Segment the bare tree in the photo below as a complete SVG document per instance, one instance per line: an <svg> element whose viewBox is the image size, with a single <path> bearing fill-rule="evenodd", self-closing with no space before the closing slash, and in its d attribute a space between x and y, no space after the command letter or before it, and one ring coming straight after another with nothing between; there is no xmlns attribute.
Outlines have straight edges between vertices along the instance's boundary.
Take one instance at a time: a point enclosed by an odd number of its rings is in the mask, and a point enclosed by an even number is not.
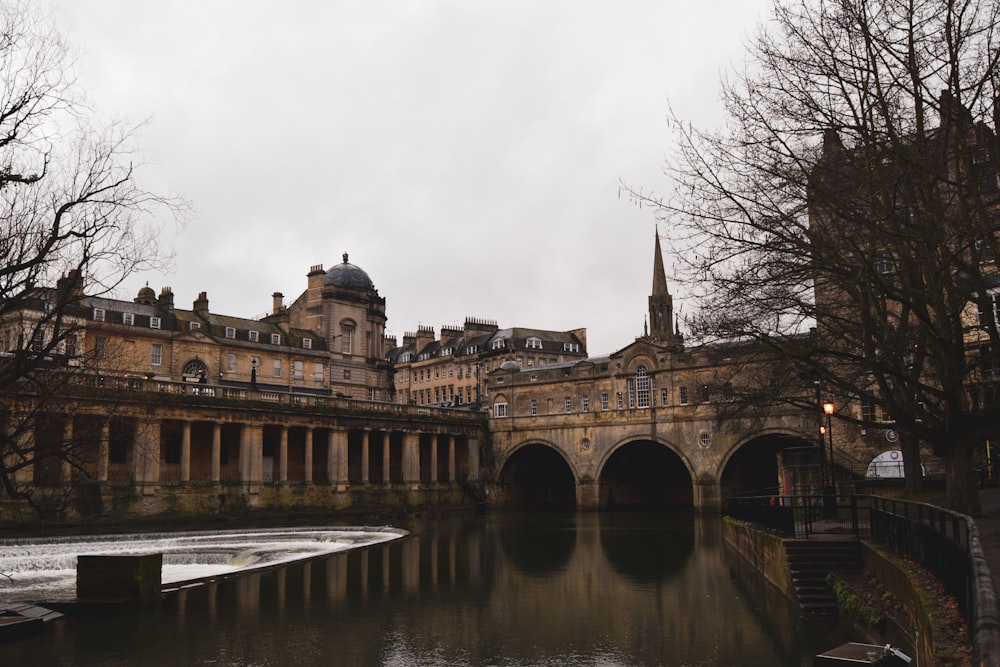
<svg viewBox="0 0 1000 667"><path fill-rule="evenodd" d="M158 245L159 226L177 217L184 204L146 191L136 179L131 129L119 123L98 126L73 79L72 53L64 37L26 2L4 2L0 7L0 346L0 392L8 397L0 443L0 484L8 496L21 497L31 493L16 478L16 471L44 465L46 457L79 467L71 443L39 449L30 433L42 415L69 409L59 395L73 373L85 372L105 356L85 339L85 323L90 314L77 303L84 292L92 296L108 295L134 272L155 266L165 259Z"/></svg>
<svg viewBox="0 0 1000 667"><path fill-rule="evenodd" d="M997 327L998 187L997 98L1000 81L1000 3L993 0L776 0L770 17L749 45L747 67L722 83L727 122L719 130L697 129L676 118L677 152L667 169L674 182L670 198L637 191L639 199L655 204L670 227L670 242L702 304L690 325L700 338L753 341L787 363L785 391L769 392L800 404L810 394L796 377L811 378L856 409L836 415L873 428L891 426L904 434L908 469L919 470L918 441L928 443L945 461L949 504L957 510L978 514L980 505L972 474L972 455L998 433L1000 406L995 389L1000 348Z"/></svg>

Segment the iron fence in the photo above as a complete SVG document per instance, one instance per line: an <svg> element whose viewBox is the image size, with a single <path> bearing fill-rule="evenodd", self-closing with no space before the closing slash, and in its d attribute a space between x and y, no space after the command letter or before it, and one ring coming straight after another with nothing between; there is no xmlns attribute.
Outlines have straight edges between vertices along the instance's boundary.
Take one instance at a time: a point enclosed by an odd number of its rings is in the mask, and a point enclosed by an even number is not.
<svg viewBox="0 0 1000 667"><path fill-rule="evenodd" d="M965 620L972 627L975 612L975 592L976 572L972 557L972 532L969 518L932 505L875 496L839 496L831 502L831 497L816 496L778 495L730 498L727 502L726 515L780 535L802 539L834 534L850 535L860 539L870 539L898 556L914 561L940 581L946 592L954 597Z"/></svg>

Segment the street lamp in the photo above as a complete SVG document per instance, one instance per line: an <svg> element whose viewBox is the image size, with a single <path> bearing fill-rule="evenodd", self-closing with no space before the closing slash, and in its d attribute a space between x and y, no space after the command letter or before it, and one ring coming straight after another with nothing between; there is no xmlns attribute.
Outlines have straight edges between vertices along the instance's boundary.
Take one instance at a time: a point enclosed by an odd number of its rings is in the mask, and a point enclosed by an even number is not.
<svg viewBox="0 0 1000 667"><path fill-rule="evenodd" d="M833 403L828 401L823 404L823 410L826 415L827 423L826 428L829 446L829 454L828 458L830 475L830 486L835 487L834 476L833 439L832 438L832 417L835 407Z"/></svg>

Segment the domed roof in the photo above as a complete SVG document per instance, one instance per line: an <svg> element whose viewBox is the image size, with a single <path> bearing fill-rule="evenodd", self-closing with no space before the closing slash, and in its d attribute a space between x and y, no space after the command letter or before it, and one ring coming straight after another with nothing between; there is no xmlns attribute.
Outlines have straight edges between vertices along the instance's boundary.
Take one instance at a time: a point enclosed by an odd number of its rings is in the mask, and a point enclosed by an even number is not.
<svg viewBox="0 0 1000 667"><path fill-rule="evenodd" d="M134 300L135 303L144 304L155 304L157 301L155 291L147 284L139 290L137 296Z"/></svg>
<svg viewBox="0 0 1000 667"><path fill-rule="evenodd" d="M361 289L373 289L373 284L367 273L359 267L348 262L348 253L343 253L343 263L334 266L327 271L324 281L325 285L348 288Z"/></svg>

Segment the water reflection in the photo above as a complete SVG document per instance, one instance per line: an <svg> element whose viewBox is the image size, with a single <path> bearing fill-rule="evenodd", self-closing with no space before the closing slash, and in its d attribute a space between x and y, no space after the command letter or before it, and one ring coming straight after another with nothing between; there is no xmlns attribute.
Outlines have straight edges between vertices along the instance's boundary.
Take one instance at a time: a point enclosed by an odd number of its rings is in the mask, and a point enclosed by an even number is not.
<svg viewBox="0 0 1000 667"><path fill-rule="evenodd" d="M832 642L828 631L820 647L803 645L801 632L789 618L766 620L756 597L752 601L733 577L721 543L718 517L699 519L691 516L584 514L526 518L496 516L426 520L403 526L414 533L405 539L183 591L167 599L160 608L103 620L77 619L51 626L44 636L0 649L0 663L37 665L40 654L73 665L174 665L179 664L256 665L314 664L355 665L799 665Z"/></svg>

